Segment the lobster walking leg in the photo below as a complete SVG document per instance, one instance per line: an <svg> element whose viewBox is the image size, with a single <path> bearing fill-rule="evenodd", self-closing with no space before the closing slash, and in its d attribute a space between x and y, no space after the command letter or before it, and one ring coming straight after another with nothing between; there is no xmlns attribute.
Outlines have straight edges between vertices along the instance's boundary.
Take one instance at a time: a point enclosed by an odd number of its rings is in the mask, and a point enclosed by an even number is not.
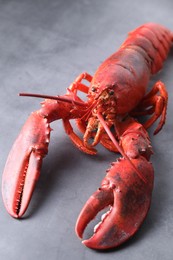
<svg viewBox="0 0 173 260"><path fill-rule="evenodd" d="M74 132L69 120L67 119L63 119L64 127L65 130L68 135L69 136L71 140L74 144L79 150L88 154L94 155L98 151L92 147L90 147L84 146L83 141L78 137L79 136L74 133L76 132Z"/></svg>
<svg viewBox="0 0 173 260"><path fill-rule="evenodd" d="M74 133L72 125L70 123L69 119L65 118L66 119L61 119L63 120L64 128L66 132L70 138L77 148L83 152L90 154L96 154L96 149L95 149L91 147L86 147L83 143L83 142L78 136L76 133ZM84 79L88 81L89 82L91 82L92 78L93 77L89 74L85 72L86 73L81 73L68 88L67 94L68 96L68 93L74 95L74 99L80 100L78 96L77 97L77 92L80 91L84 93L88 93L88 91L89 87L81 83L82 80Z"/></svg>
<svg viewBox="0 0 173 260"><path fill-rule="evenodd" d="M130 167L128 160L121 158L116 162L111 164L111 168L107 170L107 175L103 180L101 186L88 200L82 210L78 218L76 225L76 233L81 239L87 225L97 214L101 210L110 205L110 210L103 216L102 220L96 228L95 228L93 236L87 240L82 241L87 247L98 249L105 249L115 247L121 244L130 238L138 229L144 220L150 207L151 197L153 186L153 168L149 160L151 153L152 153L151 146L147 133L142 125L130 118L129 118L118 126L121 135L119 136L121 145L124 151L128 155L132 162L145 178L147 181L147 184L138 177L133 168Z"/></svg>
<svg viewBox="0 0 173 260"><path fill-rule="evenodd" d="M112 152L118 152L118 150L117 149L108 136L107 133L103 132L105 133L102 133L102 137L100 141L100 145L101 144L107 149ZM86 126L85 121L84 123L81 119L77 119L76 122L77 125L79 130L84 134L85 134L86 130ZM113 137L116 139L116 136Z"/></svg>
<svg viewBox="0 0 173 260"><path fill-rule="evenodd" d="M148 119L144 125L144 126L147 130L161 115L161 118L159 124L154 132L154 134L157 134L162 128L165 123L166 117L167 106L168 100L168 96L165 85L161 81L157 82L156 83L151 91L145 97L143 103L144 106L148 105L148 107L150 106L154 106L155 110L154 113L149 120ZM158 92L160 92L160 96L157 95Z"/></svg>
<svg viewBox="0 0 173 260"><path fill-rule="evenodd" d="M91 82L92 78L92 76L86 72L85 72L83 73L82 73L75 79L73 83L69 86L68 91L72 92L76 94L77 94L77 90L78 92L79 90L85 93L89 93L88 92L89 87L81 83L81 82L83 79L89 81L87 82Z"/></svg>
<svg viewBox="0 0 173 260"><path fill-rule="evenodd" d="M163 82L159 81L157 82L156 82L152 89L143 99L139 105L131 114L136 115L145 115L152 114L152 115L144 124L144 126L147 130L160 116L161 118L159 124L154 132L154 134L157 134L162 128L164 124L166 119L166 115L168 99L168 95L165 84ZM159 93L160 95L157 94Z"/></svg>

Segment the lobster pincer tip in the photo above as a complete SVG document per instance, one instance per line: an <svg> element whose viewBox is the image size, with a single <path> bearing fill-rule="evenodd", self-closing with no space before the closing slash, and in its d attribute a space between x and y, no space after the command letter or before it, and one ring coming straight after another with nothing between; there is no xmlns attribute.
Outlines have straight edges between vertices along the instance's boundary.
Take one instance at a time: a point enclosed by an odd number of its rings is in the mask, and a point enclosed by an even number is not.
<svg viewBox="0 0 173 260"><path fill-rule="evenodd" d="M99 250L112 248L117 246L127 239L128 236L129 238L129 234L119 228L117 224L115 224L117 216L116 207L113 206L113 200L114 202L113 196L114 196L113 192L109 189L109 196L107 191L103 194L104 191L98 192L98 191L92 196L90 198L85 205L81 213L77 222L76 229L76 231L79 237L82 238L84 230L89 222L94 219L97 214L104 208L108 206L109 206L109 210L105 213L102 215L101 220L94 228L93 235L89 238L82 241L83 242L81 243L90 248ZM98 203L97 195L102 196L103 200L99 198L99 203ZM96 200L94 204L89 204L92 200ZM109 198L109 201L106 202L106 198Z"/></svg>
<svg viewBox="0 0 173 260"><path fill-rule="evenodd" d="M88 200L82 210L78 218L75 229L76 233L78 236L78 237L82 239L84 231L89 222L93 220L99 212L113 203L113 191L100 188L88 199ZM104 221L105 218L106 220L106 216L111 212L111 207L110 210L102 216L101 220L94 228L94 232L93 236L89 239L87 240L83 240L82 243L91 248L95 248L90 243L93 239L93 238L98 231Z"/></svg>
<svg viewBox="0 0 173 260"><path fill-rule="evenodd" d="M4 204L8 213L13 217L16 218L21 218L24 214L26 210L27 209L33 193L35 186L37 180L39 176L39 172L40 164L38 164L37 160L39 160L35 157L34 153L31 153L27 158L28 162L24 161L21 167L19 165L19 168L15 167L13 168L14 172L8 171L8 160L7 162L7 166L4 173L2 183L2 193Z"/></svg>

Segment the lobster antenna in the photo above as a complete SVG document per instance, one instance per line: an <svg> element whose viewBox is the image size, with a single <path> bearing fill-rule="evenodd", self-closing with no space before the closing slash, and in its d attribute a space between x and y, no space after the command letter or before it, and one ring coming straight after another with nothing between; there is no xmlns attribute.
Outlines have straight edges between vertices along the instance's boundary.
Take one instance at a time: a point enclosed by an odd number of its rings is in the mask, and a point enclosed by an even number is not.
<svg viewBox="0 0 173 260"><path fill-rule="evenodd" d="M100 114L102 113L97 113L97 116L105 130L111 140L117 149L123 157L127 160L128 160L128 161L135 171L140 179L145 183L147 183L147 180L146 179L135 166L130 159L124 152L117 142L109 128L104 119L102 115Z"/></svg>
<svg viewBox="0 0 173 260"><path fill-rule="evenodd" d="M55 100L62 101L69 103L73 103L77 105L84 106L85 106L87 105L83 102L77 101L67 97L57 95L57 96L46 95L42 94L26 93L19 93L19 96L33 97L40 98L51 99Z"/></svg>

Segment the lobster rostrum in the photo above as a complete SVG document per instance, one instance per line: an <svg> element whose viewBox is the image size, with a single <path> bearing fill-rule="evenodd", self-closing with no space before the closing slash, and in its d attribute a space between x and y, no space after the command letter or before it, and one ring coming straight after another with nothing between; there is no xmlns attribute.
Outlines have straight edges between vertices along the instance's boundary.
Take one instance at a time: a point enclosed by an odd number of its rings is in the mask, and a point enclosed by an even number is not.
<svg viewBox="0 0 173 260"><path fill-rule="evenodd" d="M154 178L153 167L149 160L152 153L152 149L147 130L159 117L160 119L154 135L160 131L165 122L168 96L164 83L158 81L148 93L147 90L150 77L161 69L164 61L167 56L173 41L173 35L169 30L158 24L148 23L131 32L118 51L113 54L100 65L93 77L87 73L81 73L70 86L64 96L49 96L21 93L22 96L33 96L46 98L39 110L32 113L23 127L9 154L4 170L2 182L2 193L5 206L10 215L18 219L25 213L33 193L35 184L39 177L43 158L47 154L51 130L50 123L55 120L62 119L65 130L68 135L77 148L88 154L94 155L98 151L94 148L99 142L108 150L121 153L122 157L112 163L98 190L88 199L79 216L76 225L76 233L81 239L88 223L104 208L109 207L108 211L102 216L102 220L94 229L93 237L83 241L87 247L98 249L105 249L118 246L133 236L143 222L150 207ZM78 129L84 134L82 139L74 132L70 120L75 118ZM150 115L143 124L138 122L136 116ZM86 94L87 101L83 101L78 95L79 90ZM90 86L84 85L83 80L87 81Z"/></svg>

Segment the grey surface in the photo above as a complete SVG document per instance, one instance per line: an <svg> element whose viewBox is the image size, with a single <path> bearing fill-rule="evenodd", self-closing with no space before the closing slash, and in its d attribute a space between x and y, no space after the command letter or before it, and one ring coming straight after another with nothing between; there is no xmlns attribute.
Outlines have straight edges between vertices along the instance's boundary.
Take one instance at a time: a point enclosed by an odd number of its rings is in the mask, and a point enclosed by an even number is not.
<svg viewBox="0 0 173 260"><path fill-rule="evenodd" d="M160 1L150 0L141 1L109 0L94 1L88 0L78 1L63 0L59 1L39 0L30 1L24 0L0 0L0 88L1 92L0 113L1 124L0 145L0 169L2 174L6 159L13 142L18 134L21 127L32 110L38 109L40 100L18 97L18 92L34 92L46 94L64 94L66 89L79 73L86 71L92 74L104 59L120 46L129 31L142 24L149 21L158 22L173 30L173 2L169 0ZM166 124L162 132L157 136L153 137L150 131L155 153L152 159L155 169L155 184L151 209L145 222L134 238L119 249L106 252L97 252L84 247L76 236L74 230L75 222L83 204L99 185L111 161L115 160L115 155L98 146L99 154L93 158L81 153L74 147L64 132L61 122L51 124L55 131L52 133L49 154L44 161L42 173L29 208L23 220L15 220L8 215L3 206L2 198L0 197L0 260L60 259L64 260L71 259L112 259L127 260L131 259L146 260L172 259L173 253L173 150L173 56L171 52L162 72L153 79L150 84L161 78L166 84L169 94L169 104Z"/></svg>

